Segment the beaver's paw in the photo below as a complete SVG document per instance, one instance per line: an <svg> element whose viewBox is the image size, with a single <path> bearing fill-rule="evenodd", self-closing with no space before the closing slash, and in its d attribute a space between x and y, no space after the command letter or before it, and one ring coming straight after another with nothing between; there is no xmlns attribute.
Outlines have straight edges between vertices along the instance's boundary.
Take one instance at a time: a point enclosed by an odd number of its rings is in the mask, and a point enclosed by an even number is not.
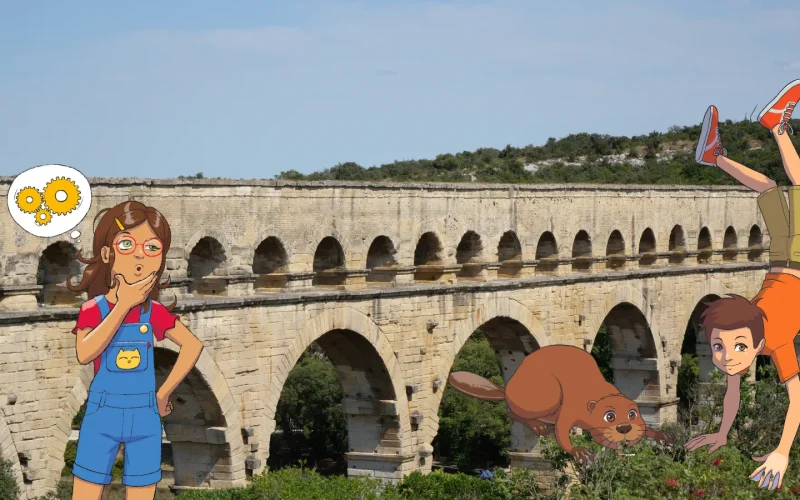
<svg viewBox="0 0 800 500"><path fill-rule="evenodd" d="M659 430L654 432L652 439L657 443L661 445L670 446L674 443L671 435L664 431Z"/></svg>
<svg viewBox="0 0 800 500"><path fill-rule="evenodd" d="M581 447L576 447L570 454L577 463L581 465L586 465L593 460L593 456L591 452L585 448Z"/></svg>
<svg viewBox="0 0 800 500"><path fill-rule="evenodd" d="M538 436L547 436L552 434L552 429L543 422L535 421L531 421L529 424L529 428Z"/></svg>

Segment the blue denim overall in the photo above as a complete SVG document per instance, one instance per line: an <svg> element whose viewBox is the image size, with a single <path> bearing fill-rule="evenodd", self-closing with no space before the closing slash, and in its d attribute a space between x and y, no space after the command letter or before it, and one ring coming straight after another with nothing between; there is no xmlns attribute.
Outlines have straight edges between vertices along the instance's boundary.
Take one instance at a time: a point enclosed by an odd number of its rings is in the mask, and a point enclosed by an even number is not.
<svg viewBox="0 0 800 500"><path fill-rule="evenodd" d="M147 312L141 307L139 323L123 323L101 356L100 366L91 384L81 429L73 471L74 476L95 484L110 484L111 474L120 443L124 443L124 465L123 484L129 486L148 486L161 480L161 453L162 427L155 395L156 387L154 364L152 326L149 322L153 304L149 298ZM103 320L111 312L108 303L103 295L98 295L95 299Z"/></svg>

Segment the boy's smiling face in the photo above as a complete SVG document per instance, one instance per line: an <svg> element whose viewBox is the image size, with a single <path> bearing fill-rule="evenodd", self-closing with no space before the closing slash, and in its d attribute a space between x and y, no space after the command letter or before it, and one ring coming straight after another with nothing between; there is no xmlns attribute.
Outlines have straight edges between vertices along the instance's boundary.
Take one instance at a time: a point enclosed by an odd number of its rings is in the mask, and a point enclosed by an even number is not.
<svg viewBox="0 0 800 500"><path fill-rule="evenodd" d="M733 375L750 367L758 354L764 349L764 340L762 339L758 346L753 346L753 338L750 329L745 327L731 330L723 330L714 328L709 339L710 343L713 364L719 369L728 375Z"/></svg>

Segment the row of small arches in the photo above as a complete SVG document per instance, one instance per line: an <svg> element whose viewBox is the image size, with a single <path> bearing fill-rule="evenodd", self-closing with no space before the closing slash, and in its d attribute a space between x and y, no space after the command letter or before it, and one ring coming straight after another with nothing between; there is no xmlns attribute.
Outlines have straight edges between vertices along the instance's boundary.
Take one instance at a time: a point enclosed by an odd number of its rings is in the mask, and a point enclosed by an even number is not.
<svg viewBox="0 0 800 500"><path fill-rule="evenodd" d="M372 241L366 256L366 269L371 272L406 266L436 266L445 264L444 248L436 232L426 232L418 239L412 263L397 262L394 242L387 236L379 236ZM538 272L551 270L562 260L570 259L574 271L588 270L595 258L592 242L587 231L581 230L574 236L569 257L560 255L558 243L550 230L543 233L537 243L534 262ZM509 263L522 262L522 247L516 233L510 230L503 234L496 247L496 259L488 259L481 236L473 231L466 231L456 249L455 264ZM72 244L62 241L49 246L43 253L39 265L38 284L63 283L68 275L77 275L81 270L75 258L77 251ZM620 230L612 231L606 243L605 256L609 268L623 267L626 261L638 258L640 265L653 264L658 257L655 234L651 228L646 228L642 233L634 256L626 255L626 244ZM187 275L192 278L219 275L228 258L226 250L215 237L205 236L196 243L189 254ZM252 263L252 274L265 275L289 272L289 256L281 240L275 236L269 236L256 247ZM675 225L670 233L667 256L671 262L680 262L695 252L699 262L707 262L714 251L710 229L703 227L699 232L693 249L688 247L683 229L680 225ZM314 254L313 273L348 270L342 245L334 236L327 236L317 246ZM753 225L750 230L746 249L740 249L736 230L730 225L725 232L721 251L724 260L734 260L740 251L747 250L749 260L757 260L762 251L762 233L758 225Z"/></svg>

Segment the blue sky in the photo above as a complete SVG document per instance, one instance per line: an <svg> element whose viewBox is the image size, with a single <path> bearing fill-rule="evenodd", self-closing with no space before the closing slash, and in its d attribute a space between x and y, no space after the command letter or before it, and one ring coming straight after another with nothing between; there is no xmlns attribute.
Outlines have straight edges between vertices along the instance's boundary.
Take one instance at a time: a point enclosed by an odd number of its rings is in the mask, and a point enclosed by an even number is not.
<svg viewBox="0 0 800 500"><path fill-rule="evenodd" d="M800 76L800 32L796 28L800 4L789 1L501 1L302 1L292 2L234 1L108 2L1 2L0 8L0 175L14 175L40 163L69 164L89 176L174 177L201 171L207 176L269 178L283 170L317 171L348 160L366 166L485 147L524 146L580 132L636 135L700 121L708 104L718 105L722 118L739 119L767 103L782 86Z"/></svg>

